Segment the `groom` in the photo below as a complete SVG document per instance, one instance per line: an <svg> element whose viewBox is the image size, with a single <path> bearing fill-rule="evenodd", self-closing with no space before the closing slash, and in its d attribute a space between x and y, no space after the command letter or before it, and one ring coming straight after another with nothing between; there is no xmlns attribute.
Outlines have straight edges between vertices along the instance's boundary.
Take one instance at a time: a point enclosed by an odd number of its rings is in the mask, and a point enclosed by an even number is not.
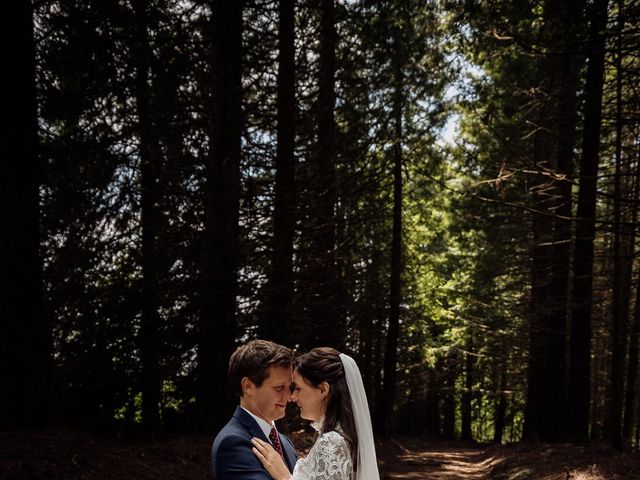
<svg viewBox="0 0 640 480"><path fill-rule="evenodd" d="M229 378L235 392L240 398L240 403L231 419L215 438L211 453L213 476L214 480L271 480L270 476L252 451L251 438L257 437L272 444L283 457L291 472L297 459L293 445L287 437L278 433L273 422L285 416L285 407L291 398L290 386L292 381L292 354L289 349L269 341L253 340L238 348L232 355L229 362Z"/></svg>

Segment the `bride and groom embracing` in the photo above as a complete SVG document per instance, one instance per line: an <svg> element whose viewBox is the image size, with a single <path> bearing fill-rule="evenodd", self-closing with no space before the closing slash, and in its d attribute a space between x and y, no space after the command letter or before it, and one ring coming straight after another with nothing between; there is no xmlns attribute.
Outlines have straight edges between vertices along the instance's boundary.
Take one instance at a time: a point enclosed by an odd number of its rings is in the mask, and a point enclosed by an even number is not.
<svg viewBox="0 0 640 480"><path fill-rule="evenodd" d="M213 480L379 480L379 476L369 410L361 376L355 360L329 347L316 348L294 359L290 349L269 341L253 340L238 348L229 359L229 378L236 393L240 398L240 403L231 419L215 438L211 451ZM274 421L284 417L288 401L297 402L302 419L310 420L318 434L315 443L305 458L298 459L293 445L289 438L277 432Z"/></svg>

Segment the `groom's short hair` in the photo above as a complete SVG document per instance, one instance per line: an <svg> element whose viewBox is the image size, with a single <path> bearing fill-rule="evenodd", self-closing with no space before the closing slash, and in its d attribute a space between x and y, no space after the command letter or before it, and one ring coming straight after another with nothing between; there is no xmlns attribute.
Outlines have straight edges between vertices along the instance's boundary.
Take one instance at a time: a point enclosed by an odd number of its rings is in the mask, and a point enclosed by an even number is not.
<svg viewBox="0 0 640 480"><path fill-rule="evenodd" d="M270 341L260 340L252 340L236 349L230 358L228 372L230 382L235 393L240 397L243 395L242 384L242 379L247 376L256 386L260 387L268 375L270 366L275 366L290 367L292 363L293 357L292 351L288 348Z"/></svg>

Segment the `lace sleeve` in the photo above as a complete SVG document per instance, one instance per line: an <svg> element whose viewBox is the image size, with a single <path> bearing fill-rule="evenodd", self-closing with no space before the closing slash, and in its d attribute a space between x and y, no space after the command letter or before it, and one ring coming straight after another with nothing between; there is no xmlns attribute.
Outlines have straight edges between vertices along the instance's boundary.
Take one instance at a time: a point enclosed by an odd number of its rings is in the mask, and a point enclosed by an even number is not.
<svg viewBox="0 0 640 480"><path fill-rule="evenodd" d="M338 432L327 432L318 439L309 453L306 458L302 459L297 462L293 475L293 480L352 480L353 476L353 466L349 447L345 439Z"/></svg>

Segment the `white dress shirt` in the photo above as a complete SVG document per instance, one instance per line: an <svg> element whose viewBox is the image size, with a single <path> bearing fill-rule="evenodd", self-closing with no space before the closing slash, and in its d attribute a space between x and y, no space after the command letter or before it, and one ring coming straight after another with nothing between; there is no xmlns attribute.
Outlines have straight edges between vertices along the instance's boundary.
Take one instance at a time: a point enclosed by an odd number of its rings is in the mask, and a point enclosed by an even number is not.
<svg viewBox="0 0 640 480"><path fill-rule="evenodd" d="M275 423L270 424L265 420L257 416L250 411L245 408L241 406L245 411L251 415L254 420L256 421L263 432L268 441L271 443L269 436L272 428L275 428ZM276 430L277 432L277 427Z"/></svg>

